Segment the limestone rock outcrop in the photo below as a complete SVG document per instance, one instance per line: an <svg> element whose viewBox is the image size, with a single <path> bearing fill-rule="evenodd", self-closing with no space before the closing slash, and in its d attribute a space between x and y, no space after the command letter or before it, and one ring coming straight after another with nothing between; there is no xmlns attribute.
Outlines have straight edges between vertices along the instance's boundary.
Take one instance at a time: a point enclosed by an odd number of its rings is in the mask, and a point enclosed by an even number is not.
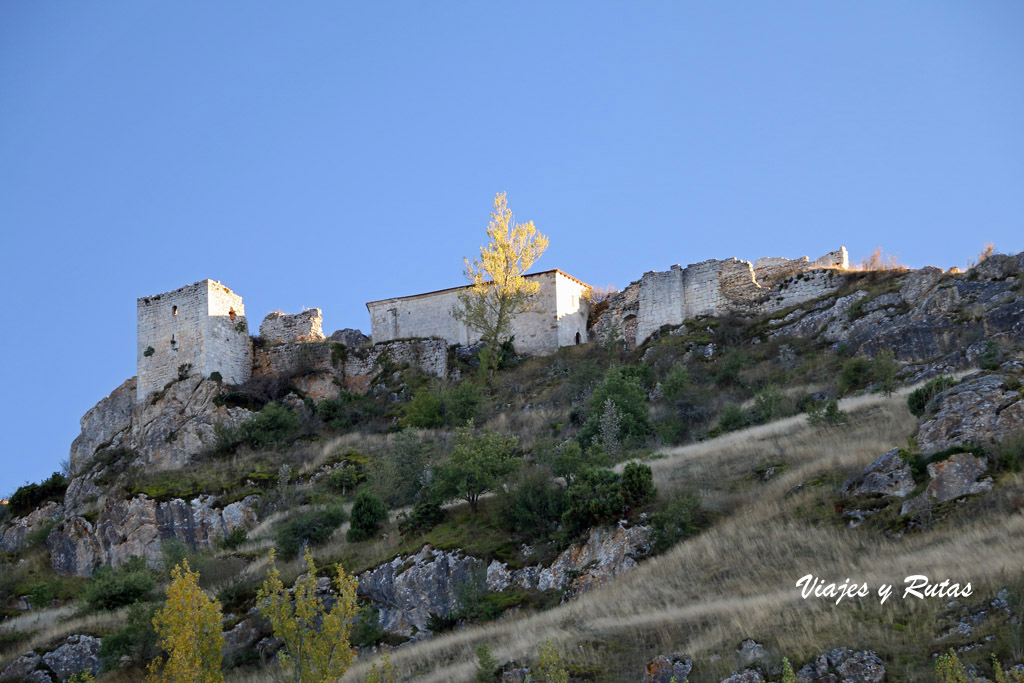
<svg viewBox="0 0 1024 683"><path fill-rule="evenodd" d="M929 509L932 505L949 501L964 496L986 493L992 490L993 484L991 477L979 479L987 470L987 458L979 458L969 453L958 453L943 461L929 464L927 468L930 480L924 491L918 496L905 502L901 510L901 514L908 514Z"/></svg>
<svg viewBox="0 0 1024 683"><path fill-rule="evenodd" d="M547 567L533 566L511 571L505 563L494 561L487 567L487 585L492 590L503 590L509 586L542 591L555 589L566 591L569 598L605 584L637 566L637 559L646 555L650 550L649 528L644 526L620 526L592 528L585 543L572 545L564 551Z"/></svg>
<svg viewBox="0 0 1024 683"><path fill-rule="evenodd" d="M878 495L904 497L910 494L915 486L911 469L900 457L899 450L894 448L881 456L871 463L859 477L846 484L845 488L847 492L853 495Z"/></svg>
<svg viewBox="0 0 1024 683"><path fill-rule="evenodd" d="M1014 387L1007 376L1002 374L993 374L967 378L959 384L939 394L929 403L927 410L931 417L922 423L917 438L919 446L924 454L970 443L987 446L1000 442L1012 434L1024 430L1024 399L1018 388Z"/></svg>
<svg viewBox="0 0 1024 683"><path fill-rule="evenodd" d="M34 651L30 651L16 659L0 672L0 683L29 681L35 683L51 683L65 681L75 674L89 673L95 675L101 671L102 663L99 654L102 639L88 635L79 634L69 636L57 647L42 655Z"/></svg>
<svg viewBox="0 0 1024 683"><path fill-rule="evenodd" d="M636 567L636 559L650 551L649 528L641 526L592 529L587 542L571 546L560 554L549 567L534 566L512 571L504 562L492 561L486 568L483 561L458 551L441 551L425 546L413 556L403 555L359 575L358 593L376 603L381 626L387 631L408 636L421 632L429 632L430 616L448 617L456 610L459 590L466 582L482 580L479 590L500 591L513 587L535 590L565 590L568 597L593 589Z"/></svg>
<svg viewBox="0 0 1024 683"><path fill-rule="evenodd" d="M215 508L213 496L200 496L188 502L178 499L159 503L141 494L130 500L113 501L101 512L95 524L82 516L71 516L54 528L47 540L53 570L66 575L90 576L97 567L107 564L118 566L134 555L144 557L151 566L159 566L162 556L161 546L166 540L177 539L193 550L211 547L217 540L239 527L249 529L256 525L257 517L256 510L260 500L259 496L251 496L221 508Z"/></svg>
<svg viewBox="0 0 1024 683"><path fill-rule="evenodd" d="M438 551L425 545L418 553L412 556L400 556L391 561L359 575L358 594L374 601L378 607L380 624L387 631L410 637L415 632L428 632L431 615L447 617L456 609L457 587L473 579L474 572L483 567L482 561L457 551Z"/></svg>
<svg viewBox="0 0 1024 683"><path fill-rule="evenodd" d="M28 536L44 527L49 523L60 519L63 515L63 504L50 501L44 504L27 515L13 519L0 526L0 551L12 553L18 552L25 546Z"/></svg>

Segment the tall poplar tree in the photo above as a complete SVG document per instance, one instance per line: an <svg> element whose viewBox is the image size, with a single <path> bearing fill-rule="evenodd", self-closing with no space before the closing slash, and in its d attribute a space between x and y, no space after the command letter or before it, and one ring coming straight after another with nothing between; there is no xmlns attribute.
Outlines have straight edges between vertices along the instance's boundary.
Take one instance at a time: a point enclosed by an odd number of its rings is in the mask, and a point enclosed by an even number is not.
<svg viewBox="0 0 1024 683"><path fill-rule="evenodd" d="M453 310L453 316L479 335L489 348L485 358L490 371L497 367L501 345L510 338L514 316L534 309L536 303L533 297L539 290L539 283L527 280L523 276L548 247L548 238L537 231L532 221L522 224L516 223L507 203L506 192L496 194L487 233L490 243L480 247L480 256L472 261L464 257L466 276L471 284L459 296L460 305Z"/></svg>
<svg viewBox="0 0 1024 683"><path fill-rule="evenodd" d="M156 612L153 623L160 645L169 655L165 662L159 657L150 664L148 683L223 683L224 679L221 669L222 653L225 643L223 635L221 606L217 600L206 595L199 586L199 574L191 570L186 560L172 570L172 580L166 590L167 599L164 607Z"/></svg>

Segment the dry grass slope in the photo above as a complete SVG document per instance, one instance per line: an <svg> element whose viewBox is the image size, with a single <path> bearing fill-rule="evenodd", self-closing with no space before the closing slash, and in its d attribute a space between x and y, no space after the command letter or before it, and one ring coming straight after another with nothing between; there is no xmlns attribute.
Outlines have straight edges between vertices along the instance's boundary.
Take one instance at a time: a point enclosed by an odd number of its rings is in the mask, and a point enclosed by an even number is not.
<svg viewBox="0 0 1024 683"><path fill-rule="evenodd" d="M391 653L400 675L424 681L471 680L475 669L474 647L486 642L498 660L531 661L538 642L550 637L575 665L601 671L597 680L635 680L646 661L659 652L684 651L695 658L695 680L716 680L736 667L729 655L743 637L752 637L796 661L806 661L822 651L839 645L895 653L889 671L911 673L931 668L926 653L935 636L933 618L945 600L901 601L898 594L881 607L873 596L860 602L803 601L793 584L807 572L837 582L849 577L877 586L880 582L902 584L904 576L918 573L974 583L974 587L1000 586L1018 573L1024 546L1024 516L1008 514L1001 524L963 518L922 533L891 539L877 532L820 522L800 514L802 508L833 495L831 487L807 487L792 494L798 484L825 473L855 473L888 448L904 444L917 424L905 407L905 393L891 398L866 397L847 402L848 425L830 428L812 428L800 416L700 444L671 450L652 463L658 485L665 491L698 489L710 505L729 515L707 532L646 563L612 585L550 611L454 632ZM751 469L768 462L780 463L782 472L766 483L747 476ZM372 661L357 662L345 680L361 680ZM1006 482L1006 489L1021 489L1018 476ZM710 658L714 651L724 656L715 663Z"/></svg>

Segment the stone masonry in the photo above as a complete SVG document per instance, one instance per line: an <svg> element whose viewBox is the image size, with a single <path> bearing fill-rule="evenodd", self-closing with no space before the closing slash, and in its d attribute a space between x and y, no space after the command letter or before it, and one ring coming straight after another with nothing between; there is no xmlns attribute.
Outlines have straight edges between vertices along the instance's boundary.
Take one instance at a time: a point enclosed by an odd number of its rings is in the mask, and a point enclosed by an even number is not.
<svg viewBox="0 0 1024 683"><path fill-rule="evenodd" d="M616 329L630 347L641 344L663 326L678 326L686 320L702 316L768 313L833 292L843 283L837 274L849 267L845 246L812 262L808 257L789 259L772 257L759 259L753 263L736 259L713 259L683 267L674 264L668 271L650 271L624 290L613 295L593 328L597 339L607 339Z"/></svg>
<svg viewBox="0 0 1024 683"><path fill-rule="evenodd" d="M587 320L589 312L589 285L559 270L550 270L525 276L540 285L534 310L516 316L511 327L517 352L533 355L552 353L560 347L587 342ZM467 288L459 287L416 295L368 302L367 307L370 313L373 343L414 338L439 338L452 345L470 345L479 340L479 336L453 317L452 312L460 306L459 295Z"/></svg>
<svg viewBox="0 0 1024 683"><path fill-rule="evenodd" d="M260 336L264 341L273 342L299 342L324 341L325 337L322 331L322 314L320 308L313 308L298 314L289 315L278 312L272 312L266 316L260 326Z"/></svg>
<svg viewBox="0 0 1024 683"><path fill-rule="evenodd" d="M152 393L163 389L166 385L182 376L197 373L207 377L218 371L224 381L233 384L241 384L249 378L251 370L251 346L242 298L220 283L206 279L167 293L137 299L137 402L142 402Z"/></svg>

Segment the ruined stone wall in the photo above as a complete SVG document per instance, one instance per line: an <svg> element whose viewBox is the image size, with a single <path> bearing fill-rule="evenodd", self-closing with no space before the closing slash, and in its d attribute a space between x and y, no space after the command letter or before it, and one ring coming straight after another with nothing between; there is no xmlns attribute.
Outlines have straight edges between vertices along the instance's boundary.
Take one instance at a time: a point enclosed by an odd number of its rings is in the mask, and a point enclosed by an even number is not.
<svg viewBox="0 0 1024 683"><path fill-rule="evenodd" d="M848 256L845 246L812 262L809 258L789 259L773 257L759 259L753 264L733 258L724 260L714 259L690 265L685 268L675 265L667 271L652 271L610 298L607 307L593 324L594 338L607 341L616 329L630 347L641 344L663 326L678 326L685 320L703 316L719 316L733 314L753 315L770 312L833 292L842 284L840 274L848 265Z"/></svg>
<svg viewBox="0 0 1024 683"><path fill-rule="evenodd" d="M511 330L517 352L532 355L552 352L565 343L575 343L576 331L585 339L586 303L582 295L585 285L553 270L527 276L540 284L540 289L535 296L535 309L515 317ZM452 311L461 307L458 296L465 288L455 288L415 296L375 301L367 304L371 320L373 343L400 339L437 337L453 345L469 345L479 341L479 335L454 318ZM577 308L572 309L573 300Z"/></svg>
<svg viewBox="0 0 1024 683"><path fill-rule="evenodd" d="M807 270L796 274L780 282L773 288L769 292L759 311L763 313L770 313L823 296L836 292L844 284L844 276L843 271L831 268Z"/></svg>
<svg viewBox="0 0 1024 683"><path fill-rule="evenodd" d="M638 290L638 308L636 319L635 339L637 343L653 334L664 324L677 325L683 323L684 315L682 275L683 271L679 265L675 265L668 271L652 271L645 273L641 279Z"/></svg>
<svg viewBox="0 0 1024 683"><path fill-rule="evenodd" d="M220 372L225 382L241 383L248 379L251 366L250 343L242 298L220 283L207 279L173 291L137 299L137 401L141 402L152 392L161 390L167 383L178 379L180 373L209 375L213 372Z"/></svg>
<svg viewBox="0 0 1024 683"><path fill-rule="evenodd" d="M763 286L769 287L786 278L809 267L811 261L805 256L798 259L790 259L782 257L763 257L756 260L753 264L753 269L756 281Z"/></svg>
<svg viewBox="0 0 1024 683"><path fill-rule="evenodd" d="M398 366L407 365L421 369L425 374L444 379L448 373L448 345L444 340L436 339L390 341L370 346L350 347L334 342L297 342L266 344L255 350L253 376L262 378L279 377L291 378L293 383L316 400L335 397L341 389L357 393L366 393L371 387L371 382L387 364Z"/></svg>
<svg viewBox="0 0 1024 683"><path fill-rule="evenodd" d="M264 341L273 342L298 342L323 341L325 337L322 330L322 313L320 308L313 308L298 314L286 314L279 312L272 312L266 316L260 326L260 336Z"/></svg>
<svg viewBox="0 0 1024 683"><path fill-rule="evenodd" d="M218 282L207 280L208 290L208 310L203 364L200 370L203 377L209 378L212 372L220 372L224 383L239 384L244 382L251 376L252 358L252 347L242 297Z"/></svg>

